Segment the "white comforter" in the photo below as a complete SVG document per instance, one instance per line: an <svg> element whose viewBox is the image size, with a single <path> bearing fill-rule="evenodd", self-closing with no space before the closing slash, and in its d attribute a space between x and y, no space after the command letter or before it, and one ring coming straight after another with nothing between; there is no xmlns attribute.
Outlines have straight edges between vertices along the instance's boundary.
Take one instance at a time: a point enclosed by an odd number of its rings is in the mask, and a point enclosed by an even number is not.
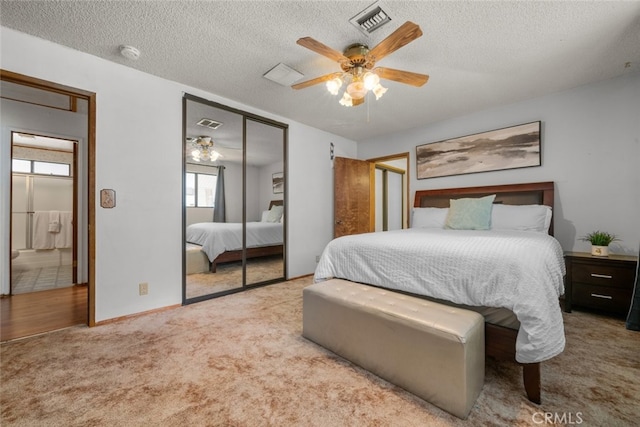
<svg viewBox="0 0 640 427"><path fill-rule="evenodd" d="M341 237L330 242L324 251L315 273L315 282L335 277L391 289L396 289L472 306L504 307L513 311L521 324L516 343L516 361L523 363L544 361L562 352L565 344L563 321L558 299L564 292L563 278L565 270L562 248L557 240L543 233L516 231L482 231L426 229L410 229L394 231L371 233Z"/></svg>
<svg viewBox="0 0 640 427"><path fill-rule="evenodd" d="M242 249L243 244L242 239L242 223L225 223L210 222L206 223L198 223L187 226L186 237L187 242L200 245L210 261L212 261L219 255L226 251L238 250ZM247 248L278 245L283 243L283 223L259 222L247 222L246 232Z"/></svg>

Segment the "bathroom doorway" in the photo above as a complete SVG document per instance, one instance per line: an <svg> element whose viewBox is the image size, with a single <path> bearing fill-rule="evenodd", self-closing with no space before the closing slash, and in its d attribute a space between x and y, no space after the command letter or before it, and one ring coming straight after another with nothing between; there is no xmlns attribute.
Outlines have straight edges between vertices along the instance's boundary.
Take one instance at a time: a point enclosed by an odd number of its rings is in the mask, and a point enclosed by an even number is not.
<svg viewBox="0 0 640 427"><path fill-rule="evenodd" d="M79 89L0 69L0 114L3 125L0 169L2 193L2 233L8 237L0 248L0 314L0 341L11 340L76 325L95 326L95 130L96 94Z"/></svg>
<svg viewBox="0 0 640 427"><path fill-rule="evenodd" d="M11 206L11 266L10 295L15 295L68 287L77 283L77 231L75 226L77 213L77 140L59 138L23 132L11 132L12 167Z"/></svg>

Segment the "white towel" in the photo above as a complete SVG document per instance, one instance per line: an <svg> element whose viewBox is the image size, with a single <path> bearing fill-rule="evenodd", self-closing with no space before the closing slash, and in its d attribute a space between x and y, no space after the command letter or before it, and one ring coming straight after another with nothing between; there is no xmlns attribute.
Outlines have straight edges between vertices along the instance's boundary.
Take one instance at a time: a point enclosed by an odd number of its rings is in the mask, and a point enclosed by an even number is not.
<svg viewBox="0 0 640 427"><path fill-rule="evenodd" d="M33 249L54 249L54 234L49 232L50 212L48 211L35 211L33 217L34 220L33 225Z"/></svg>
<svg viewBox="0 0 640 427"><path fill-rule="evenodd" d="M50 211L49 218L48 231L51 233L59 233L61 228L60 219L60 212L58 211Z"/></svg>
<svg viewBox="0 0 640 427"><path fill-rule="evenodd" d="M59 216L60 220L60 232L54 235L54 242L56 248L71 248L73 244L73 233L72 212L61 211Z"/></svg>

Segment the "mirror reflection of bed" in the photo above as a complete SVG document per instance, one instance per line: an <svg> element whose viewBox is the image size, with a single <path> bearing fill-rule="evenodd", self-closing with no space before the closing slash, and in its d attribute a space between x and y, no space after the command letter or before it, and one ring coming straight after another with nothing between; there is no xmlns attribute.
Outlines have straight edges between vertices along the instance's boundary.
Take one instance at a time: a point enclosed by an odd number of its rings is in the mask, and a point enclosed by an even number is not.
<svg viewBox="0 0 640 427"><path fill-rule="evenodd" d="M284 186L286 125L255 117L219 104L186 94L184 104L185 160L184 273L184 294L185 304L255 286L279 281L285 278L284 255L284 207L285 193Z"/></svg>
<svg viewBox="0 0 640 427"><path fill-rule="evenodd" d="M234 242L242 243L242 223L219 223L209 222L192 224L187 227L186 260L187 288L187 298L193 298L212 293L222 292L236 288L242 281L243 270L242 261L243 252L241 246L235 246ZM247 221L246 252L247 262L246 283L259 283L283 277L283 224L284 220L282 200L272 200L267 209L263 210L258 221ZM221 252L223 248L232 249Z"/></svg>

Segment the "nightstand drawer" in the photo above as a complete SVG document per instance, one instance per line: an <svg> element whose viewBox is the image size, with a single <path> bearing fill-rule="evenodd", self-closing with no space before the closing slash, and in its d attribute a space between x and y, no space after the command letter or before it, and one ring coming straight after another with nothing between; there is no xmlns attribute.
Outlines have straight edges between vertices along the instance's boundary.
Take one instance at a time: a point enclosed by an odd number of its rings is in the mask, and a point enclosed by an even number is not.
<svg viewBox="0 0 640 427"><path fill-rule="evenodd" d="M632 289L635 277L635 273L633 269L621 267L606 265L588 264L574 263L572 269L573 281L578 282L596 285L611 286Z"/></svg>
<svg viewBox="0 0 640 427"><path fill-rule="evenodd" d="M598 286L580 283L577 283L573 290L573 301L576 305L594 308L609 311L616 312L620 314L626 314L629 309L632 291L631 289L624 289L612 287Z"/></svg>

